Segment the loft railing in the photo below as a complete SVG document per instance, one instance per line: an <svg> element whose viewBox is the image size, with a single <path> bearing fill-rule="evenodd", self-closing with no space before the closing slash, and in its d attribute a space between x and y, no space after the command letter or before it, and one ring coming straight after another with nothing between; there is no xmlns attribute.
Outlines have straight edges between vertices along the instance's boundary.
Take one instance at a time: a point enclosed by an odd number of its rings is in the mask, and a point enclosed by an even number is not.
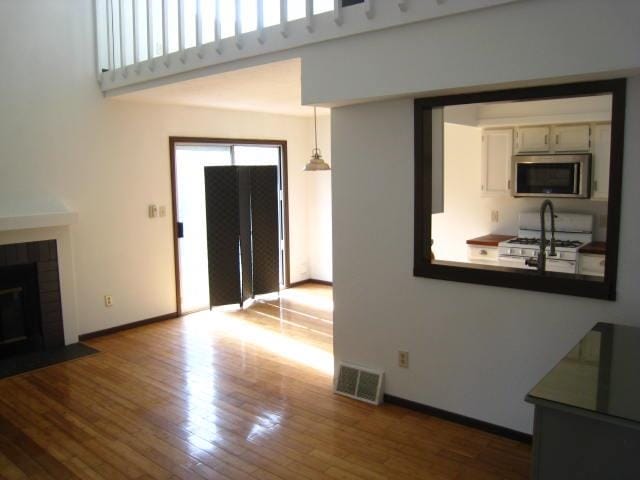
<svg viewBox="0 0 640 480"><path fill-rule="evenodd" d="M517 0L95 0L96 62L98 80L104 92L143 82L253 56L291 49L303 45L370 31L510 2Z"/></svg>

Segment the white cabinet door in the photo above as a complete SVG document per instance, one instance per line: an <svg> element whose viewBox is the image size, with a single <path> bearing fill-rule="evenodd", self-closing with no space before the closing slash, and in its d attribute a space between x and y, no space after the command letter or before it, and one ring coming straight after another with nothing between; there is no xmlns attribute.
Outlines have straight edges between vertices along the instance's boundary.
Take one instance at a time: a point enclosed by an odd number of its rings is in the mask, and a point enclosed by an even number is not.
<svg viewBox="0 0 640 480"><path fill-rule="evenodd" d="M592 199L599 200L608 200L610 158L611 136L611 124L596 124L593 129L593 135L592 166L593 170L592 177Z"/></svg>
<svg viewBox="0 0 640 480"><path fill-rule="evenodd" d="M588 254L584 254L580 253L579 256L579 266L578 273L583 275L600 276L604 276L605 272L605 262L606 258L604 255Z"/></svg>
<svg viewBox="0 0 640 480"><path fill-rule="evenodd" d="M521 127L516 130L516 149L518 153L548 152L550 148L549 140L550 130L549 126L534 126L530 127Z"/></svg>
<svg viewBox="0 0 640 480"><path fill-rule="evenodd" d="M563 125L561 126L554 126L553 130L554 152L588 152L590 148L590 125Z"/></svg>
<svg viewBox="0 0 640 480"><path fill-rule="evenodd" d="M513 151L513 133L512 129L497 129L483 131L482 144L481 181L481 190L483 195L491 196L500 195L508 195L510 190L510 172L511 158Z"/></svg>

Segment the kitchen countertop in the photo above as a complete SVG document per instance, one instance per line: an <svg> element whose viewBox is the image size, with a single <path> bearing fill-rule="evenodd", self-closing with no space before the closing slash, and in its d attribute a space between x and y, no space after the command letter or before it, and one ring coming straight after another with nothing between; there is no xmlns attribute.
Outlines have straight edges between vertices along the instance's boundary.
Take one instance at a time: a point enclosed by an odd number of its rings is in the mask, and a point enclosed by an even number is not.
<svg viewBox="0 0 640 480"><path fill-rule="evenodd" d="M584 246L579 249L579 253L591 254L606 255L606 242L596 241L597 242L592 242Z"/></svg>
<svg viewBox="0 0 640 480"><path fill-rule="evenodd" d="M640 429L640 376L637 368L640 363L640 328L606 323L598 323L582 339L526 396L527 402L551 408L567 409L634 425Z"/></svg>
<svg viewBox="0 0 640 480"><path fill-rule="evenodd" d="M492 246L497 247L500 242L515 238L515 235L508 235L491 234L466 240L466 243L470 245L488 246Z"/></svg>

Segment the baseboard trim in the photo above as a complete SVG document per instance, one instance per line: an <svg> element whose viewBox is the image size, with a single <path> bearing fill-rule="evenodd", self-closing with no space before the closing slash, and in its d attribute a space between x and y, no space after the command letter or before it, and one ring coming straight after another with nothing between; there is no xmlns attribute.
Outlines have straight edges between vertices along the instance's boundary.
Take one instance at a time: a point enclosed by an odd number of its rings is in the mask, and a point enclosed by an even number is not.
<svg viewBox="0 0 640 480"><path fill-rule="evenodd" d="M168 314L141 320L113 327L80 335L79 336L79 341L83 341L99 337L108 335L122 331L131 329L150 324L162 321L174 319L178 317L177 311Z"/></svg>
<svg viewBox="0 0 640 480"><path fill-rule="evenodd" d="M308 279L300 281L291 283L290 283L288 288L292 288L302 286L302 285L314 283L329 286L333 286L333 282L329 281L313 279Z"/></svg>
<svg viewBox="0 0 640 480"><path fill-rule="evenodd" d="M384 398L386 403L392 404L400 406L446 420L507 438L513 440L528 444L532 444L532 435L504 427L434 407L386 394L385 393Z"/></svg>

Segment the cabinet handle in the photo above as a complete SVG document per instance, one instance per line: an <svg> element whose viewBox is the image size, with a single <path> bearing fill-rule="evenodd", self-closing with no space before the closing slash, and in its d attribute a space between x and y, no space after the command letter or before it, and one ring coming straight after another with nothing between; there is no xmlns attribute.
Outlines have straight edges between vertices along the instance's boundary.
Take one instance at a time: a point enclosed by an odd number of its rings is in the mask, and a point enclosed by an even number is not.
<svg viewBox="0 0 640 480"><path fill-rule="evenodd" d="M604 268L605 264L605 260L601 260L600 262L600 266L603 266Z"/></svg>
<svg viewBox="0 0 640 480"><path fill-rule="evenodd" d="M548 134L545 134L544 140L544 144L547 145L548 145Z"/></svg>
<svg viewBox="0 0 640 480"><path fill-rule="evenodd" d="M557 146L560 142L559 141L559 134L556 134L555 142Z"/></svg>
<svg viewBox="0 0 640 480"><path fill-rule="evenodd" d="M594 191L597 191L598 189L598 181L596 180L595 179L593 183Z"/></svg>

